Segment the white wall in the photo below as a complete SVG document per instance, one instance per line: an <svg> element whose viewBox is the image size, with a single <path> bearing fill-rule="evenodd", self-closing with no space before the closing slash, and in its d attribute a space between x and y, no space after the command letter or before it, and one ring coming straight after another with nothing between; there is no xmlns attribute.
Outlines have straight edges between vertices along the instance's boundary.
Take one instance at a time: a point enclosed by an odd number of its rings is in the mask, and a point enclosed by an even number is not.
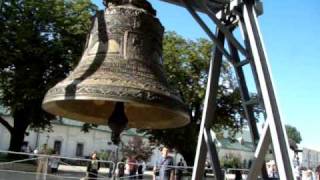
<svg viewBox="0 0 320 180"><path fill-rule="evenodd" d="M308 168L316 168L319 164L320 166L320 152L315 150L304 148L303 149L301 162L301 166Z"/></svg>
<svg viewBox="0 0 320 180"><path fill-rule="evenodd" d="M4 126L0 125L0 149L5 150L7 150L9 148L10 140L10 136L9 132ZM9 122L11 126L13 123L12 118L9 116L2 116L2 118L3 118Z"/></svg>
<svg viewBox="0 0 320 180"><path fill-rule="evenodd" d="M50 148L54 148L54 142L57 140L61 141L61 150L60 154L64 156L75 157L76 153L76 149L77 143L83 143L84 147L83 151L83 155L86 156L90 155L94 151L99 151L108 149L108 142L110 142L110 132L106 126L99 126L98 129L92 129L87 133L81 132L81 126L77 126L77 122L71 125L65 125L54 123L52 125L52 132L41 132L39 133L28 129L29 135L25 137L25 141L27 141L29 146L33 149L40 148L42 145L47 143ZM0 125L0 150L8 150L10 141L10 134L4 127ZM124 132L121 138L124 143L128 142L131 136L127 136ZM8 122L12 124L13 120L9 116L5 118Z"/></svg>

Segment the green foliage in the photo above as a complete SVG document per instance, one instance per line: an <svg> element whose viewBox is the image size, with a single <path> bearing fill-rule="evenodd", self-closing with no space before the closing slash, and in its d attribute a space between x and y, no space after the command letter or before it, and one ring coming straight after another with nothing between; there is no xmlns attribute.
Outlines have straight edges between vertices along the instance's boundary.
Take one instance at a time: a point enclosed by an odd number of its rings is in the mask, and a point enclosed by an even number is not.
<svg viewBox="0 0 320 180"><path fill-rule="evenodd" d="M286 131L287 134L289 139L293 140L295 143L299 144L302 140L300 133L297 129L296 127L289 125L285 125Z"/></svg>
<svg viewBox="0 0 320 180"><path fill-rule="evenodd" d="M95 124L86 123L85 122L81 128L81 131L85 133L87 133L91 130L89 129L96 128L99 126Z"/></svg>
<svg viewBox="0 0 320 180"><path fill-rule="evenodd" d="M188 107L191 123L181 128L161 130L145 130L153 139L157 139L159 142L168 146L174 148L183 154L188 164L192 164L193 162L197 141L199 125L203 106L202 104L204 99L210 58L211 58L213 45L209 40L204 39L200 39L193 41L187 40L173 32L169 32L165 34L163 44L163 51L164 67L167 72L169 84L175 89L177 89L182 98ZM218 92L217 103L217 110L218 118L211 126L217 131L228 128L233 132L235 132L243 125L243 110L240 99L240 94L234 82L233 75L228 64L224 63L221 71L220 86Z"/></svg>
<svg viewBox="0 0 320 180"><path fill-rule="evenodd" d="M152 154L152 149L150 146L145 143L144 143L142 138L138 136L134 136L129 140L128 144L124 144L122 149L124 157L131 157L140 158L145 161L149 159L149 158Z"/></svg>
<svg viewBox="0 0 320 180"><path fill-rule="evenodd" d="M108 159L110 155L110 152L102 150L103 151L98 152L97 155L98 156L100 160L105 160L106 161L110 159Z"/></svg>
<svg viewBox="0 0 320 180"><path fill-rule="evenodd" d="M226 169L231 168L240 168L241 166L241 161L239 157L236 157L236 156L232 154L229 154L221 158L221 166Z"/></svg>
<svg viewBox="0 0 320 180"><path fill-rule="evenodd" d="M18 0L14 1L8 0L4 0L3 5L0 11L0 97L0 104L9 108L13 115L15 123L15 126L23 124L22 130L28 126L45 128L53 117L44 112L41 108L42 100L47 90L65 77L73 65L77 62L81 55L85 42L86 35L91 25L91 17L97 8L88 0L71 1L67 0Z"/></svg>

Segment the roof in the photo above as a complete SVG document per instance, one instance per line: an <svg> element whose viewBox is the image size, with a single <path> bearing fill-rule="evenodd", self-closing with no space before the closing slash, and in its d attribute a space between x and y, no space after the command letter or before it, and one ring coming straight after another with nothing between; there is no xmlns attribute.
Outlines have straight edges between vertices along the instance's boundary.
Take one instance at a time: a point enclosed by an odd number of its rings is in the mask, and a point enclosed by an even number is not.
<svg viewBox="0 0 320 180"><path fill-rule="evenodd" d="M53 124L65 126L80 128L82 128L83 122L78 121L69 119L67 118L63 118L50 122ZM132 128L124 130L125 135L130 136L144 136L144 134L138 133L135 129ZM92 129L100 131L105 132L111 133L111 131L109 127L105 125L100 125L95 128L94 126Z"/></svg>
<svg viewBox="0 0 320 180"><path fill-rule="evenodd" d="M253 152L254 150L254 146L252 142L248 142L244 141L245 142L241 143L238 141L231 141L230 139L226 138L223 139L218 141L221 143L221 149L240 150L239 151Z"/></svg>

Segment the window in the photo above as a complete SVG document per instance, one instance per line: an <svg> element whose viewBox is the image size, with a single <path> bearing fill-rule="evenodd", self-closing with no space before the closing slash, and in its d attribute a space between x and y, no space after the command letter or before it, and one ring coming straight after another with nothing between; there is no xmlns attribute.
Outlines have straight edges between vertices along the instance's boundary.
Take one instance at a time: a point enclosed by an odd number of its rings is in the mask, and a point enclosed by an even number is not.
<svg viewBox="0 0 320 180"><path fill-rule="evenodd" d="M83 156L83 151L84 147L83 143L77 143L76 148L76 156Z"/></svg>
<svg viewBox="0 0 320 180"><path fill-rule="evenodd" d="M56 154L60 154L61 150L61 148L62 142L58 140L55 140L54 143L54 147L53 148Z"/></svg>

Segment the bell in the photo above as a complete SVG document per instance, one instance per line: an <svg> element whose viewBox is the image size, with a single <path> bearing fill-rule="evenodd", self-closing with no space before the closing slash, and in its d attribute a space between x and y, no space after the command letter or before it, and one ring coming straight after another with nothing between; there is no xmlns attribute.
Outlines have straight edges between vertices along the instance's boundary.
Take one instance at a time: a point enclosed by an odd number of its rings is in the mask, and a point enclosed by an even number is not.
<svg viewBox="0 0 320 180"><path fill-rule="evenodd" d="M164 28L155 16L155 11L148 2L143 0L118 1L112 1L108 0L106 12L98 12L95 17L91 31L88 37L86 46L80 62L74 70L67 78L60 82L48 91L43 101L43 109L53 114L89 123L108 125L115 131L120 132L125 128L158 129L174 128L186 125L189 121L189 117L184 104L176 92L169 87L165 77L162 65L162 39Z"/></svg>

